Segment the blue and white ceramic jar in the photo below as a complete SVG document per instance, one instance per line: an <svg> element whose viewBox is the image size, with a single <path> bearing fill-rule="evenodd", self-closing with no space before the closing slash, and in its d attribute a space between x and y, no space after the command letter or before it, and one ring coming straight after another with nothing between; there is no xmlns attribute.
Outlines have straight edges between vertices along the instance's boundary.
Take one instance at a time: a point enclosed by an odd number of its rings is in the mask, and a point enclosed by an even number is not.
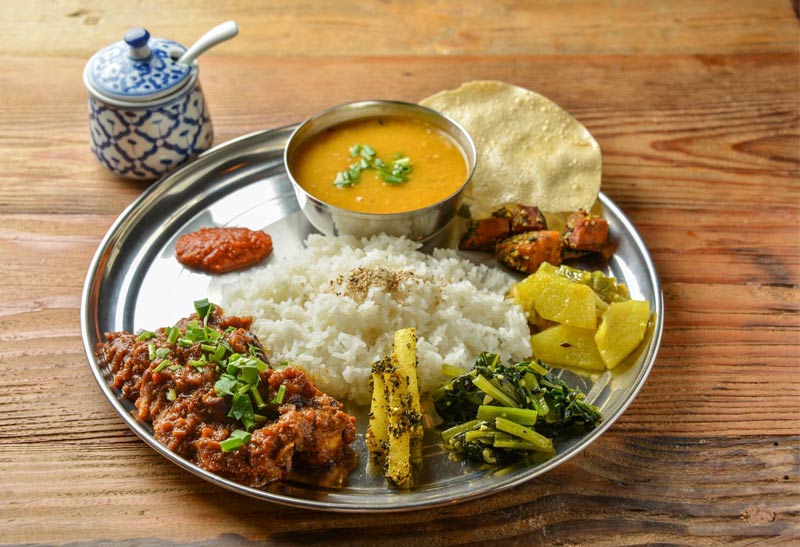
<svg viewBox="0 0 800 547"><path fill-rule="evenodd" d="M84 71L84 82L89 92L89 122L92 150L102 165L123 177L144 180L156 179L210 147L213 139L213 128L198 78L198 66L196 61L188 65L176 62L185 51L183 46L171 40L152 38L145 29L132 29L125 34L124 40L113 44L97 52L88 62Z"/></svg>

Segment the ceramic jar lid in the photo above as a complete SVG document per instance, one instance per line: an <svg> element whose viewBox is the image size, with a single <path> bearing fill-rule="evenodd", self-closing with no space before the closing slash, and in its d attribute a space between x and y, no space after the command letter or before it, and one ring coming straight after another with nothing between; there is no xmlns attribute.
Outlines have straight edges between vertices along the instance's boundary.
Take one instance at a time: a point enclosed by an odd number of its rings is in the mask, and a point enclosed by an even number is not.
<svg viewBox="0 0 800 547"><path fill-rule="evenodd" d="M189 82L192 74L193 66L178 63L177 59L185 52L186 48L176 42L161 38L151 38L147 30L140 28L133 28L126 33L123 40L110 45L96 53L87 63L84 73L84 80L88 88L97 98L138 103L145 103L174 93Z"/></svg>

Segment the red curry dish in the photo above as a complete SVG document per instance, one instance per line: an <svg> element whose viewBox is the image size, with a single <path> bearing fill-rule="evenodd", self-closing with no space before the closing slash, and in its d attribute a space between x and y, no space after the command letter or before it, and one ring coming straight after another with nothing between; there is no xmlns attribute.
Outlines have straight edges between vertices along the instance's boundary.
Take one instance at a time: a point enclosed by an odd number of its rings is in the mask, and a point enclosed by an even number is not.
<svg viewBox="0 0 800 547"><path fill-rule="evenodd" d="M113 382L126 398L134 402L139 419L152 423L155 438L177 454L216 474L248 486L257 487L285 478L296 463L314 468L328 466L341 460L346 447L355 440L355 418L345 413L339 402L320 391L303 371L290 367L279 369L270 368L259 340L250 332L251 318L225 317L222 310L208 302L196 304L198 312L170 327L134 334L127 332L107 333L101 354L114 376Z"/></svg>
<svg viewBox="0 0 800 547"><path fill-rule="evenodd" d="M263 231L256 231L245 228L235 227L212 227L185 234L178 239L175 250L178 260L187 266L212 273L224 273L251 265L261 261L271 253L273 248L271 237Z"/></svg>

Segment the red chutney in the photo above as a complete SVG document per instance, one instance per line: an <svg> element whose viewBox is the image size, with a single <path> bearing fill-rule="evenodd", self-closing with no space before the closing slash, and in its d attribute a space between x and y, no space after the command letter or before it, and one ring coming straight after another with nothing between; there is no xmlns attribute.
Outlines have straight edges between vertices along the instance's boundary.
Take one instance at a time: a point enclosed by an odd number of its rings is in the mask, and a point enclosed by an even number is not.
<svg viewBox="0 0 800 547"><path fill-rule="evenodd" d="M272 241L270 236L262 231L254 231L246 228L232 227L212 227L199 230L182 236L178 239L175 250L178 260L184 265L212 273L223 273L254 264L266 258L272 251Z"/></svg>

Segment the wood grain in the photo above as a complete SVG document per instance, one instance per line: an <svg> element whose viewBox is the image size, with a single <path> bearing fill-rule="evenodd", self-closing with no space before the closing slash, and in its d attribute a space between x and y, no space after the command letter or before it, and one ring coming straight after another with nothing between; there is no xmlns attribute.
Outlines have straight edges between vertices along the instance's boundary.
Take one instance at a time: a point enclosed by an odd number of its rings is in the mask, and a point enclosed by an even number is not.
<svg viewBox="0 0 800 547"><path fill-rule="evenodd" d="M624 432L612 432L569 463L525 485L486 498L441 509L380 517L380 525L372 515L319 513L258 502L217 489L181 471L147 449L131 433L110 427L93 431L104 438L102 445L92 443L90 435L61 442L61 450L83 482L78 489L73 478L54 473L45 446L25 446L24 452L0 450L0 457L18 470L7 484L13 493L26 490L36 483L41 496L36 502L20 503L9 499L3 514L14 526L16 541L50 543L70 538L84 545L100 545L112 539L135 545L187 544L196 545L257 545L267 540L272 545L414 545L418 544L447 545L477 544L534 545L558 539L561 544L587 544L605 546L638 545L660 541L697 544L751 545L755 538L797 538L796 461L797 436L721 439L711 439L698 445L697 440L671 436L633 437ZM58 522L60 526L41 529L42 522ZM740 471L744 465L750 470L746 479Z"/></svg>
<svg viewBox="0 0 800 547"><path fill-rule="evenodd" d="M724 53L781 52L797 47L797 26L791 4L785 0L760 0L714 1L672 0L668 2L629 0L510 0L457 2L449 0L392 0L374 1L353 0L288 2L272 0L260 2L199 0L168 5L154 0L112 4L98 0L69 0L55 4L42 0L3 4L9 16L0 18L0 35L5 37L4 51L24 55L87 57L135 25L150 29L152 35L170 37L188 46L206 30L223 21L237 18L241 31L240 37L218 48L220 53L247 56L388 55L601 54ZM37 32L45 25L51 32Z"/></svg>
<svg viewBox="0 0 800 547"><path fill-rule="evenodd" d="M797 8L782 0L703 1L431 2L178 2L174 7L148 0L131 4L72 0L59 3L11 0L0 8L0 158L0 539L2 545L373 545L794 545L800 542L800 91ZM240 21L241 36L201 58L201 77L220 143L250 132L292 123L332 104L363 98L417 99L472 79L499 79L534 89L563 105L591 130L603 149L603 190L636 225L652 254L662 283L666 307L663 343L651 375L633 404L597 442L566 464L535 480L490 497L433 510L390 515L331 514L283 507L231 494L191 476L157 455L124 426L96 386L83 353L79 317L81 290L91 257L114 218L147 186L115 178L96 164L89 151L82 69L87 57L136 22L187 44L215 23L230 18Z"/></svg>

